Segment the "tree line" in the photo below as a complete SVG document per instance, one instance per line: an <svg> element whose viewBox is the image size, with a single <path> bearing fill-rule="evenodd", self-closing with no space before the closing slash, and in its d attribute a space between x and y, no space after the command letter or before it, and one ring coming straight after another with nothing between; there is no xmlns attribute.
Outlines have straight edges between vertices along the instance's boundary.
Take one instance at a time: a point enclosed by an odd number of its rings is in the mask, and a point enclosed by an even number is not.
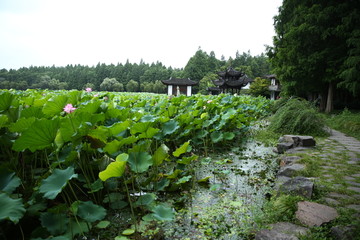
<svg viewBox="0 0 360 240"><path fill-rule="evenodd" d="M211 85L211 80L216 79L216 72L221 71L231 66L237 69L242 69L249 77L253 78L269 74L270 70L270 65L268 61L268 57L264 54L256 56L252 56L250 51L241 53L236 52L235 58L230 57L226 59L222 55L221 59L216 58L215 54L212 50L209 54L199 47L195 54L191 57L185 67L180 69L165 66L160 62L148 64L141 60L140 63L131 63L128 61L124 64L120 63L116 64L109 64L99 63L95 66L73 65L69 65L62 67L53 66L49 67L43 66L37 66L25 67L18 69L0 69L0 89L14 89L25 90L30 88L41 89L76 89L81 90L89 87L95 90L114 91L145 92L166 93L166 87L160 82L171 77L176 78L189 78L200 83L194 90L206 93L206 88Z"/></svg>
<svg viewBox="0 0 360 240"><path fill-rule="evenodd" d="M338 108L345 107L360 108L358 99L360 92L360 1L352 0L345 1L329 0L314 1L310 0L284 0L282 5L279 9L279 14L274 18L276 35L273 41L273 47L268 47L267 52L273 69L282 85L283 94L299 96L319 102L320 108L329 112L333 110L334 106Z"/></svg>

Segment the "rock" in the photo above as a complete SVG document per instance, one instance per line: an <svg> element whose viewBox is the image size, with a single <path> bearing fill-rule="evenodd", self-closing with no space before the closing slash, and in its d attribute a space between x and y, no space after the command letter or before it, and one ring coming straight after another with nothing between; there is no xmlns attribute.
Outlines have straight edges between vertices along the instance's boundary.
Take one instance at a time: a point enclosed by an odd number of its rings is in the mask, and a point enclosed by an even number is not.
<svg viewBox="0 0 360 240"><path fill-rule="evenodd" d="M308 147L312 147L316 145L316 143L313 137L311 136L291 135L285 135L279 138L279 142L277 146L277 152L279 153L283 153L286 151L288 151L293 148L296 148L296 151L294 150L296 152L301 151L308 148Z"/></svg>
<svg viewBox="0 0 360 240"><path fill-rule="evenodd" d="M299 140L299 146L306 147L314 147L316 144L316 142L312 136L298 136Z"/></svg>
<svg viewBox="0 0 360 240"><path fill-rule="evenodd" d="M360 187L347 187L347 189L360 193Z"/></svg>
<svg viewBox="0 0 360 240"><path fill-rule="evenodd" d="M326 195L329 197L339 199L351 199L353 198L347 195L341 194L334 192L330 192L330 193Z"/></svg>
<svg viewBox="0 0 360 240"><path fill-rule="evenodd" d="M295 236L292 236L274 231L266 229L264 229L256 233L255 238L255 240L297 240L299 239Z"/></svg>
<svg viewBox="0 0 360 240"><path fill-rule="evenodd" d="M331 234L334 239L339 240L351 240L356 239L356 227L352 225L347 225L349 226L335 226L331 228Z"/></svg>
<svg viewBox="0 0 360 240"><path fill-rule="evenodd" d="M350 204L352 205L347 205L346 208L353 209L357 211L360 211L360 205Z"/></svg>
<svg viewBox="0 0 360 240"><path fill-rule="evenodd" d="M285 176L290 177L294 176L297 172L305 169L305 165L299 164L292 164L292 165L281 167L279 171L278 172L278 176Z"/></svg>
<svg viewBox="0 0 360 240"><path fill-rule="evenodd" d="M337 212L334 208L324 205L312 202L304 201L302 202L298 202L298 209L296 212L296 218L302 223L310 227L323 225L321 224L325 223L330 222L339 216Z"/></svg>
<svg viewBox="0 0 360 240"><path fill-rule="evenodd" d="M336 206L340 204L340 202L334 199L330 198L324 198L324 201L328 204Z"/></svg>
<svg viewBox="0 0 360 240"><path fill-rule="evenodd" d="M278 176L276 179L274 187L275 190L278 190L281 186L282 184L291 179L290 177L282 176Z"/></svg>
<svg viewBox="0 0 360 240"><path fill-rule="evenodd" d="M284 156L280 158L280 165L283 166L293 164L297 162L297 161L301 159L301 157L297 156Z"/></svg>
<svg viewBox="0 0 360 240"><path fill-rule="evenodd" d="M289 143L285 142L283 143L278 143L277 146L277 152L281 154L285 152L287 150L292 148L293 147L293 143Z"/></svg>
<svg viewBox="0 0 360 240"><path fill-rule="evenodd" d="M260 231L256 234L255 239L260 240L272 240L276 239L280 240L285 239L283 240L292 239L298 239L297 236L304 235L309 231L307 228L303 227L287 222L277 222L279 223L271 224L270 226L271 230L265 229L264 229Z"/></svg>
<svg viewBox="0 0 360 240"><path fill-rule="evenodd" d="M280 186L279 191L279 192L286 193L290 193L295 194L309 198L311 198L313 191L314 183L308 178L307 178L299 176L285 182Z"/></svg>

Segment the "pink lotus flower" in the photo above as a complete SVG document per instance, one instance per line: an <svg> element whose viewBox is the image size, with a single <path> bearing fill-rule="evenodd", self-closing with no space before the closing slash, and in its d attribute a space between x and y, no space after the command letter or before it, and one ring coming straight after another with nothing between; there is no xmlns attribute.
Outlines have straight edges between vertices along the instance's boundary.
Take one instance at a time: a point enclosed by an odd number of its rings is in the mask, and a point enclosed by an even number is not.
<svg viewBox="0 0 360 240"><path fill-rule="evenodd" d="M71 104L67 104L63 109L66 113L70 113L74 112L76 108L72 106L74 105Z"/></svg>
<svg viewBox="0 0 360 240"><path fill-rule="evenodd" d="M208 100L207 102L208 104L212 102L212 100Z"/></svg>
<svg viewBox="0 0 360 240"><path fill-rule="evenodd" d="M86 92L92 92L92 88L86 88L86 90L85 88Z"/></svg>

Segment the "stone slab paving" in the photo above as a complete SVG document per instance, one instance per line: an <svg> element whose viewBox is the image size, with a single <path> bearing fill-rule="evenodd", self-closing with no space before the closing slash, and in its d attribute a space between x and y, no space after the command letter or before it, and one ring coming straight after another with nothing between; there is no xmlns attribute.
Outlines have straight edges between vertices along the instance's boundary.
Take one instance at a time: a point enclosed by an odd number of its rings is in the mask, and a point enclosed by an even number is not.
<svg viewBox="0 0 360 240"><path fill-rule="evenodd" d="M296 148L286 151L287 154L308 154L308 156L312 156L322 163L319 164L319 170L320 176L314 180L314 187L320 189L324 189L326 192L330 190L318 203L311 201L307 201L299 202L296 217L303 225L310 227L319 226L327 222L332 221L345 209L352 211L354 222L348 226L334 225L331 230L333 239L360 239L360 236L354 232L360 218L360 141L335 130L331 130L331 136L318 144L318 147L310 149ZM297 156L292 156L284 155L281 159L281 169L279 172L279 178L284 178L284 181L277 185L277 190L280 191L285 182L293 181L295 169L301 162ZM278 229L272 225L270 229L262 230L256 235L255 239L261 240L274 239L298 239L299 235ZM300 171L304 167L299 167Z"/></svg>

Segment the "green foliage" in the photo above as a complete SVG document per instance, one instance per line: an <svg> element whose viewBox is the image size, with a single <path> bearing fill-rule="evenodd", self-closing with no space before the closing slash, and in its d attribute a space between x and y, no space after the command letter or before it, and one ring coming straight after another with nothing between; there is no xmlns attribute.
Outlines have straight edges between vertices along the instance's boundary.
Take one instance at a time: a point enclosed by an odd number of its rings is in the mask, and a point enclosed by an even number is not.
<svg viewBox="0 0 360 240"><path fill-rule="evenodd" d="M259 77L255 78L254 82L250 84L250 89L249 93L254 96L264 96L269 97L270 95L269 87L270 85L270 81L267 79L263 79Z"/></svg>
<svg viewBox="0 0 360 240"><path fill-rule="evenodd" d="M10 197L6 194L4 193L0 193L0 221L6 219L8 219L13 222L16 223L22 218L26 210L25 209L21 198L19 199L14 199Z"/></svg>
<svg viewBox="0 0 360 240"><path fill-rule="evenodd" d="M69 168L63 170L59 169L54 170L52 175L42 181L42 184L41 184L39 189L40 193L43 193L45 198L51 199L55 199L55 198L62 190L67 184L70 179L78 177L77 176L77 174L74 174L74 168L70 167L67 167Z"/></svg>
<svg viewBox="0 0 360 240"><path fill-rule="evenodd" d="M358 10L360 6L358 2L324 1L320 2L306 1L286 0L279 9L279 13L275 18L275 27L276 35L273 42L275 47L268 47L268 54L275 72L282 85L282 90L289 95L293 95L301 97L307 97L310 95L321 95L325 101L330 82L336 87L335 92L339 92L341 87L349 90L344 92L345 97L350 97L349 91L356 97L359 93L359 86L358 75L359 69L355 67L359 61L359 17ZM327 109L331 109L332 103L332 98L329 98Z"/></svg>
<svg viewBox="0 0 360 240"><path fill-rule="evenodd" d="M264 209L264 215L262 219L263 223L271 223L283 221L292 221L295 215L295 213L297 209L297 202L301 201L303 199L302 198L298 196L286 195L281 195L278 197L273 197L270 201L265 204Z"/></svg>
<svg viewBox="0 0 360 240"><path fill-rule="evenodd" d="M283 106L278 109L271 119L271 122L269 127L272 131L283 134L297 134L304 135L323 136L327 135L325 128L325 122L321 115L317 112L316 108L312 106L309 102L297 98L293 98L288 100Z"/></svg>
<svg viewBox="0 0 360 240"><path fill-rule="evenodd" d="M31 217L40 219L44 233L42 237L66 238L71 239L78 234L86 232L106 215L106 208L132 213L133 224L137 224L137 217L150 213L153 220L166 221L173 219L175 213L172 207L160 202L159 192L187 189L191 182L198 183L193 169L199 154L229 147L237 139L246 134L252 122L269 114L270 101L260 97L222 95L216 96L208 96L196 95L189 97L182 96L170 98L166 95L73 91L38 91L34 90L20 91L2 91L0 97L4 98L0 120L1 125L0 142L1 157L6 160L0 162L0 186L2 206L6 206L6 210L0 209L0 220L5 221L12 221L21 225L21 219ZM70 103L74 105L74 110L70 113L64 112L64 106ZM15 198L13 191L23 198ZM88 202L80 201L87 198ZM25 210L29 213L24 216Z"/></svg>

